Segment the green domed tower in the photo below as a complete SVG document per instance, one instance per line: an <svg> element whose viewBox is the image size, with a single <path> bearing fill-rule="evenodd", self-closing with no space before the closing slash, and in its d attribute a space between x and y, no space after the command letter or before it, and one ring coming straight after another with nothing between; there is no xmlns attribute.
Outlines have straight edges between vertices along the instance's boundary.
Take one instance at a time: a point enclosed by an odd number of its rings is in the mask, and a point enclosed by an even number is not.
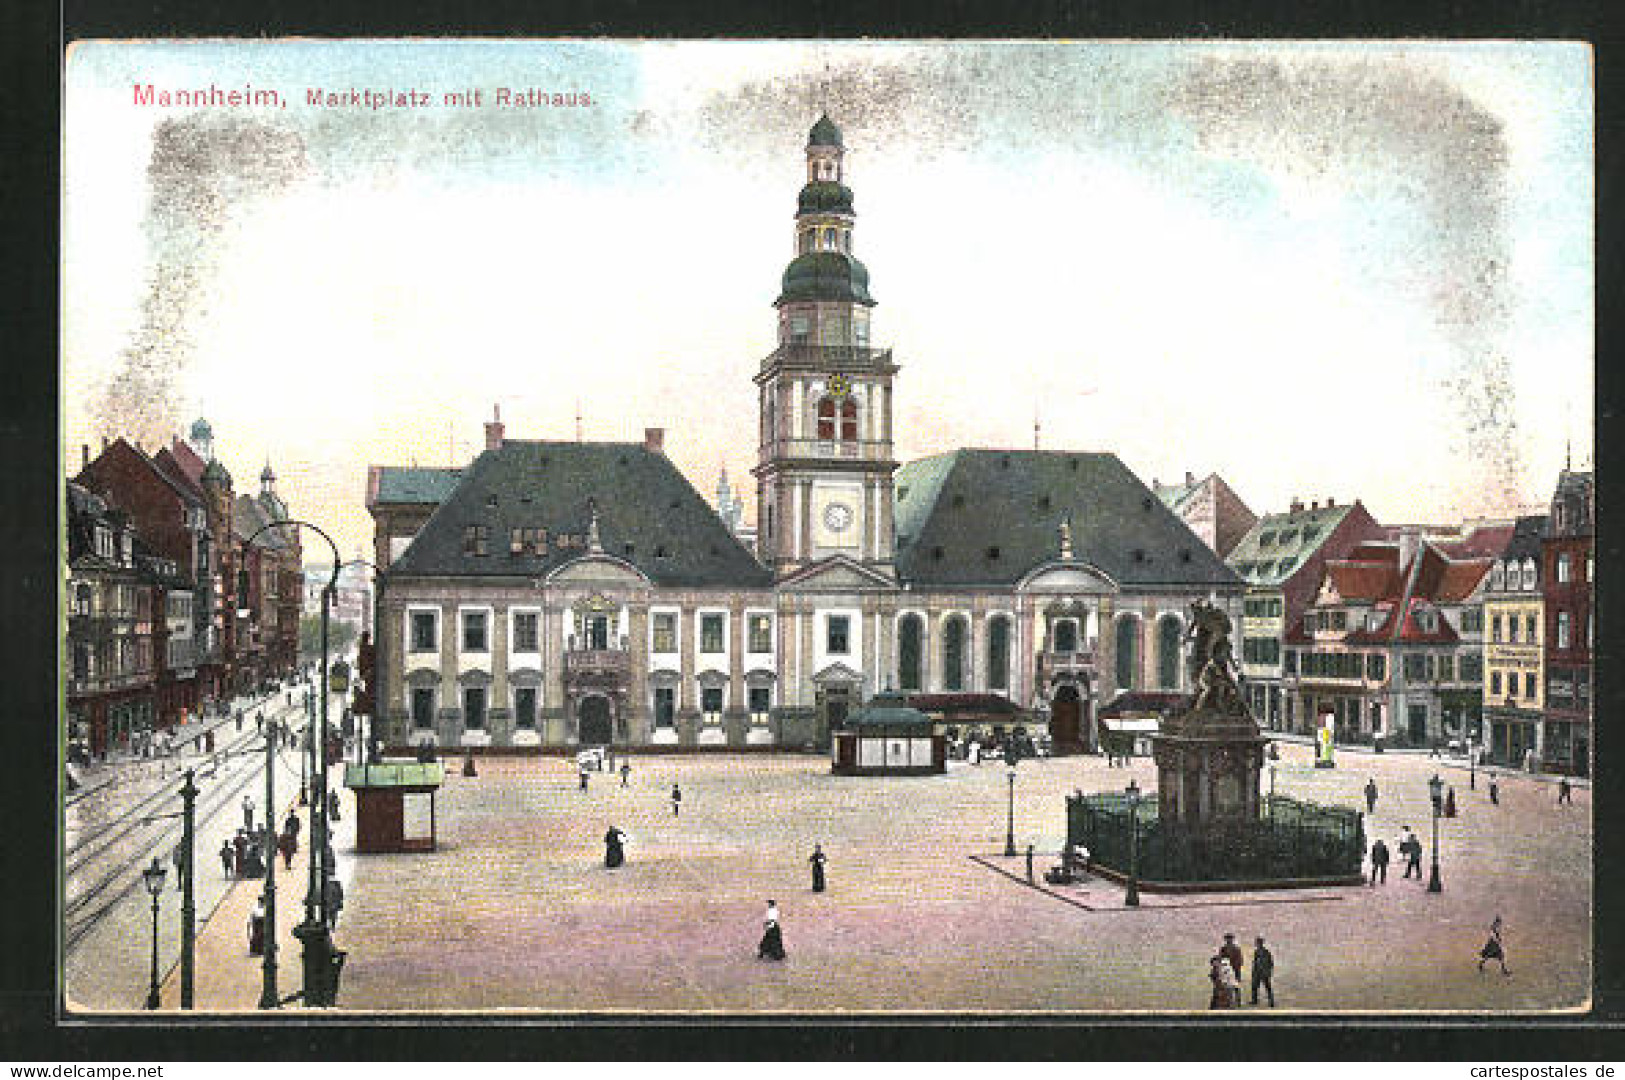
<svg viewBox="0 0 1625 1080"><path fill-rule="evenodd" d="M871 348L869 274L853 253L854 205L844 174L845 148L840 131L826 114L812 127L806 148L806 181L800 192L795 217L794 256L783 273L778 298L778 348L765 359L755 380L760 388L760 463L754 471L759 484L758 551L781 576L838 555L892 576L892 377L897 370L889 351Z"/></svg>

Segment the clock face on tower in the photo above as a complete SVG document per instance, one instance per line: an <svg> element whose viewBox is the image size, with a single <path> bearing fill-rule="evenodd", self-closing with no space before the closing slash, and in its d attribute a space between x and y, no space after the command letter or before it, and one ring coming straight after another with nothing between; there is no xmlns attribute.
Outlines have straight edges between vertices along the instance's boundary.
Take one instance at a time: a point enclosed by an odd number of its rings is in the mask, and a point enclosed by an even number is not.
<svg viewBox="0 0 1625 1080"><path fill-rule="evenodd" d="M853 513L850 507L843 503L834 502L827 505L823 514L823 521L825 525L831 532L838 533L844 532L852 524Z"/></svg>
<svg viewBox="0 0 1625 1080"><path fill-rule="evenodd" d="M837 374L830 377L827 384L828 391L831 396L838 399L846 398L851 393L851 381L844 375Z"/></svg>

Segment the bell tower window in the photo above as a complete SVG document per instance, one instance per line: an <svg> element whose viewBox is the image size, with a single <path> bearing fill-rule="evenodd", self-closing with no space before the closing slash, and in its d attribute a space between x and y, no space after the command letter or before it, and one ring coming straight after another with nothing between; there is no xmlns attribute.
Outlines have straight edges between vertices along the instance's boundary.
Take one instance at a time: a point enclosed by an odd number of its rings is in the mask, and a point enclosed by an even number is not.
<svg viewBox="0 0 1625 1080"><path fill-rule="evenodd" d="M819 401L817 411L817 439L825 441L834 441L836 431L836 406L833 398L825 397Z"/></svg>
<svg viewBox="0 0 1625 1080"><path fill-rule="evenodd" d="M841 423L841 441L846 442L855 442L858 438L857 405L852 399L848 398L842 404L840 409Z"/></svg>

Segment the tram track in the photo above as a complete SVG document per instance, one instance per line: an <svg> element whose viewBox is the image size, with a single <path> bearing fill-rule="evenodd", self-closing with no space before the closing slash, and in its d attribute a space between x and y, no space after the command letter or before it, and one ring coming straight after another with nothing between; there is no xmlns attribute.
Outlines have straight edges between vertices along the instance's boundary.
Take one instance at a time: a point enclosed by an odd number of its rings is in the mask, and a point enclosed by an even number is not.
<svg viewBox="0 0 1625 1080"><path fill-rule="evenodd" d="M141 881L140 870L151 853L171 850L183 832L179 802L180 777L143 798L135 807L70 849L63 878L63 951L72 951ZM249 768L233 776L229 771L218 784L200 790L196 811L198 823L209 822L256 781L263 782L263 771ZM223 751L224 761L263 756L262 733L247 733ZM80 889L69 892L73 878L83 878L94 863L104 861L121 849L128 854ZM166 800L176 800L177 809L170 813L157 812ZM278 760L288 768L279 751Z"/></svg>

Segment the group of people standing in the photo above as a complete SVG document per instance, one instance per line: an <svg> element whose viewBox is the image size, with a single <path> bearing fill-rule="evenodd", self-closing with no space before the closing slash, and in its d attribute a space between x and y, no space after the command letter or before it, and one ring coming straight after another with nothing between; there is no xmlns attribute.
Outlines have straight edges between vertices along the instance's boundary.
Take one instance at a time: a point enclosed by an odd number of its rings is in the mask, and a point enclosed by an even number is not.
<svg viewBox="0 0 1625 1080"><path fill-rule="evenodd" d="M1225 933L1223 945L1211 959L1209 976L1212 986L1210 1009L1237 1008L1241 1006L1242 979L1245 968L1245 961L1241 947L1236 944L1234 933ZM1269 1007L1275 1007L1273 991L1273 955L1266 945L1263 937L1255 937L1252 965L1250 1005L1259 1004L1259 991L1264 989Z"/></svg>

